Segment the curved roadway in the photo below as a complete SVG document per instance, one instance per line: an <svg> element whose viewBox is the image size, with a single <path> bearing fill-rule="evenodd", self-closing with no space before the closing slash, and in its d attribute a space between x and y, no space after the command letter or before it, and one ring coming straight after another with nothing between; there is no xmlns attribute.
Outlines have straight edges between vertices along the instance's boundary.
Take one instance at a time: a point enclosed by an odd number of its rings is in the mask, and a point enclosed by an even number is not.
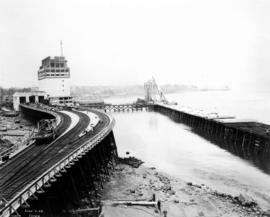
<svg viewBox="0 0 270 217"><path fill-rule="evenodd" d="M39 145L33 145L27 148L12 158L7 162L0 166L0 198L3 198L8 201L12 199L19 192L32 181L39 176L82 144L90 139L101 131L105 127L109 124L109 117L98 111L90 111L97 114L102 121L99 122L95 128L94 134L88 133L81 137L78 136L88 126L90 121L89 116L84 113L76 111L70 111L79 117L79 122L65 134L60 138L49 144ZM66 131L71 123L71 118L66 114L58 112L62 120L58 126L58 133L59 135Z"/></svg>

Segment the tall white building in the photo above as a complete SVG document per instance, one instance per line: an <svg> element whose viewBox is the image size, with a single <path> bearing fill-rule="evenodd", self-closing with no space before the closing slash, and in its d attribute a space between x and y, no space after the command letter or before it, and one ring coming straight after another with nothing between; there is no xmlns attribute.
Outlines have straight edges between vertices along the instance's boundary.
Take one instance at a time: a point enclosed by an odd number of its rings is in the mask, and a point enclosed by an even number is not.
<svg viewBox="0 0 270 217"><path fill-rule="evenodd" d="M67 61L64 56L57 56L53 57L48 57L42 60L42 64L39 69L38 72L38 77L39 89L40 91L44 91L47 93L50 100L51 104L68 104L72 103L72 99L70 95L70 70L68 66L67 65Z"/></svg>

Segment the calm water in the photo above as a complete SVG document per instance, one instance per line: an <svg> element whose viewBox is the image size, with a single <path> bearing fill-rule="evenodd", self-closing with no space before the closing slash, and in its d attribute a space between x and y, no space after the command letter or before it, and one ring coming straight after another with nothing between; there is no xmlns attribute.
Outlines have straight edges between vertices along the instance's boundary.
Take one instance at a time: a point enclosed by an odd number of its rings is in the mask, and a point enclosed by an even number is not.
<svg viewBox="0 0 270 217"><path fill-rule="evenodd" d="M250 119L265 123L270 124L270 91L251 91L247 92L233 91L207 91L203 92L188 92L180 94L174 94L168 95L168 100L174 100L178 102L180 107L182 106L207 112L216 112L222 115L231 115L241 119Z"/></svg>
<svg viewBox="0 0 270 217"><path fill-rule="evenodd" d="M116 119L115 135L119 153L123 157L128 150L133 155L145 161L147 165L151 165L162 171L166 172L176 177L189 181L205 184L220 191L235 194L243 193L251 196L265 209L270 208L270 176L266 174L249 162L234 155L191 132L187 126L174 122L165 116L152 112L136 112L132 113L112 113ZM266 93L257 97L252 95L247 95L243 98L238 98L230 91L224 92L206 92L186 93L167 96L182 103L180 106L194 108L199 110L221 112L227 114L233 114L240 118L250 118L265 122L270 123L269 115L266 112L270 107L269 103L266 99ZM130 102L130 99L115 99L111 102ZM246 111L241 111L244 107Z"/></svg>
<svg viewBox="0 0 270 217"><path fill-rule="evenodd" d="M270 91L208 91L201 91L199 92L186 92L174 94L169 94L165 96L170 100L178 102L178 105L176 107L183 109L187 109L198 111L203 111L206 113L211 113L216 112L221 115L225 115L234 116L241 119L250 119L265 123L270 124ZM106 102L115 103L126 103L135 102L137 97L120 97L122 98L118 98L106 99ZM143 98L143 96L138 96L138 97Z"/></svg>

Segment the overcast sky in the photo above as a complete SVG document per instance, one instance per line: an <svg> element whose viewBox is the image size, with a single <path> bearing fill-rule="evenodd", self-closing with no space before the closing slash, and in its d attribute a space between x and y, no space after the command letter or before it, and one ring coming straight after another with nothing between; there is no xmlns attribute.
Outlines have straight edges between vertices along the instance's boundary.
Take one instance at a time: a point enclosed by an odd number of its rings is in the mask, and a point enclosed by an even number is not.
<svg viewBox="0 0 270 217"><path fill-rule="evenodd" d="M170 83L204 85L229 85L234 88L238 87L267 87L270 81L270 0L264 0L137 0L124 0L104 1L76 0L72 1L64 0L9 0L0 2L0 85L5 87L14 86L37 86L37 71L42 59L48 56L55 56L60 54L60 39L64 45L64 54L67 58L71 69L72 85L112 85L141 84L153 75L159 83Z"/></svg>

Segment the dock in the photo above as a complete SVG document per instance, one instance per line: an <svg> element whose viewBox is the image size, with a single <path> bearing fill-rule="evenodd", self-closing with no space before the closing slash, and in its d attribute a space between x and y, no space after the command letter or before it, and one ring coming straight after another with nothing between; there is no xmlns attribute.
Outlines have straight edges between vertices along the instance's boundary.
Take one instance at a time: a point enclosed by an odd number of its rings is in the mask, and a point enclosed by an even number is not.
<svg viewBox="0 0 270 217"><path fill-rule="evenodd" d="M149 110L157 112L167 116L177 123L181 123L187 125L195 133L226 150L242 158L250 161L265 172L270 173L270 167L267 162L270 156L270 125L258 122L254 120L238 119L232 116L214 117L211 115L208 116L193 112L183 111L177 108L167 105L156 103L149 106Z"/></svg>

